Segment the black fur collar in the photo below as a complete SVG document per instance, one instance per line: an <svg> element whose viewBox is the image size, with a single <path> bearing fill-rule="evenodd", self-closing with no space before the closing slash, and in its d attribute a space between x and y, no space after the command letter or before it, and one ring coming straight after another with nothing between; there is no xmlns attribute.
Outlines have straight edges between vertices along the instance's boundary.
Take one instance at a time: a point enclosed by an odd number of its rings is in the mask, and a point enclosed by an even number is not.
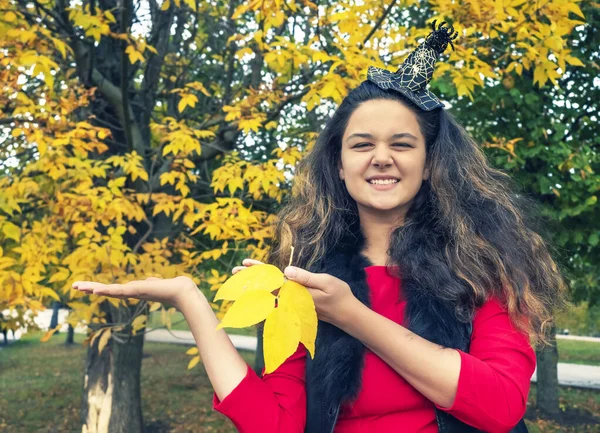
<svg viewBox="0 0 600 433"><path fill-rule="evenodd" d="M361 387L362 377L362 370L364 366L364 345L358 340L331 324L319 320L314 360L308 359L307 369L311 387L320 398L324 407L334 408L345 402L352 402L357 396ZM409 278L402 277L402 293L407 302L405 322L409 324L409 329L427 339L447 347L459 348L465 350L468 346L468 325L460 323L453 314L454 308L436 297L434 293L426 293L419 289L418 285ZM361 253L366 241L359 228L355 226L344 239L340 240L332 252L309 270L313 272L327 273L341 279L349 284L355 297L370 308L370 291L366 279L365 267L372 265L369 259Z"/></svg>

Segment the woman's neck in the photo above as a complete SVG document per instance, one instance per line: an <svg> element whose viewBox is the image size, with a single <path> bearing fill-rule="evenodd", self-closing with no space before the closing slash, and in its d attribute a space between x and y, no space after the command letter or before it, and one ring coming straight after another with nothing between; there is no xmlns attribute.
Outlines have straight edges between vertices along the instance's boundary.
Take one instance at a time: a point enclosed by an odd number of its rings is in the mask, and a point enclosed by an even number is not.
<svg viewBox="0 0 600 433"><path fill-rule="evenodd" d="M387 222L366 220L364 222L361 218L361 230L365 239L365 244L361 252L365 256L371 261L373 265L382 266L387 264L388 258L388 252L391 235L394 230L399 225Z"/></svg>

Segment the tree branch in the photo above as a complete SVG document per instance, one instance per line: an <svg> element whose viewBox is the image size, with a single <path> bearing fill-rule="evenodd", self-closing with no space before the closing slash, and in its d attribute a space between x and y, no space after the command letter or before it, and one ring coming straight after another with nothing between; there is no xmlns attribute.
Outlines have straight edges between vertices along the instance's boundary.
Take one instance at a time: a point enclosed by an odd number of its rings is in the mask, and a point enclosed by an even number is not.
<svg viewBox="0 0 600 433"><path fill-rule="evenodd" d="M142 86L141 97L143 108L140 124L143 125L145 135L150 133L146 129L150 122L152 111L155 105L156 91L160 77L160 74L169 45L170 29L172 25L173 15L173 7L170 7L168 11L162 12L157 7L155 16L153 16L153 27L149 42L158 51L156 55L150 54L146 64Z"/></svg>
<svg viewBox="0 0 600 433"><path fill-rule="evenodd" d="M128 103L127 107L123 105L123 99L121 89L107 79L95 68L92 72L92 80L95 85L115 111L122 125L125 127L127 124L125 120L125 112L128 111L129 120L133 117L131 107ZM129 127L132 139L132 148L137 151L140 155L144 155L144 142L140 130L134 122L130 122Z"/></svg>
<svg viewBox="0 0 600 433"><path fill-rule="evenodd" d="M129 103L128 86L129 82L128 77L128 66L129 60L126 51L128 43L125 39L122 41L121 64L121 98L123 107L129 107ZM129 109L123 109L123 123L124 132L128 148L133 151L132 123ZM121 0L121 17L120 28L121 34L127 33L127 26L129 19L129 0Z"/></svg>
<svg viewBox="0 0 600 433"><path fill-rule="evenodd" d="M39 124L45 126L47 121L44 119L29 119L10 117L8 118L1 118L0 121L0 125L9 125L14 122L15 123L26 123L26 122Z"/></svg>
<svg viewBox="0 0 600 433"><path fill-rule="evenodd" d="M397 2L397 0L392 0L392 1L388 6L378 21L365 38L361 44L359 44L359 49L362 49L364 46L369 40L381 25L390 12L393 7Z"/></svg>

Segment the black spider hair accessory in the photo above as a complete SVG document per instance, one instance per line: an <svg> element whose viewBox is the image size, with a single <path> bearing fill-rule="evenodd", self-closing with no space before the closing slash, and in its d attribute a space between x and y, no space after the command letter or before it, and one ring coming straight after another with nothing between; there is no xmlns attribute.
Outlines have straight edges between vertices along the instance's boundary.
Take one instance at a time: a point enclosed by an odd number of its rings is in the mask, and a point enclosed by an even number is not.
<svg viewBox="0 0 600 433"><path fill-rule="evenodd" d="M436 61L449 45L454 49L453 41L457 38L458 34L452 26L446 27L446 22L442 22L436 29L436 19L431 24L432 31L423 43L418 46L408 57L395 73L372 66L368 67L367 79L383 89L392 89L401 93L424 111L429 111L445 105L432 93L426 87L432 77Z"/></svg>

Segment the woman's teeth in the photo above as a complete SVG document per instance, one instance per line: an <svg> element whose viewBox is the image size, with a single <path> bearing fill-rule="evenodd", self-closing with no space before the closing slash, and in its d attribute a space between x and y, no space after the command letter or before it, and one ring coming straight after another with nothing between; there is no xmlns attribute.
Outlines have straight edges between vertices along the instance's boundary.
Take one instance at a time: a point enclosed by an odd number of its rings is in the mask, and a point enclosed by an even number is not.
<svg viewBox="0 0 600 433"><path fill-rule="evenodd" d="M370 180L369 183L374 184L388 184L397 183L398 181L399 180L391 179L389 180Z"/></svg>

